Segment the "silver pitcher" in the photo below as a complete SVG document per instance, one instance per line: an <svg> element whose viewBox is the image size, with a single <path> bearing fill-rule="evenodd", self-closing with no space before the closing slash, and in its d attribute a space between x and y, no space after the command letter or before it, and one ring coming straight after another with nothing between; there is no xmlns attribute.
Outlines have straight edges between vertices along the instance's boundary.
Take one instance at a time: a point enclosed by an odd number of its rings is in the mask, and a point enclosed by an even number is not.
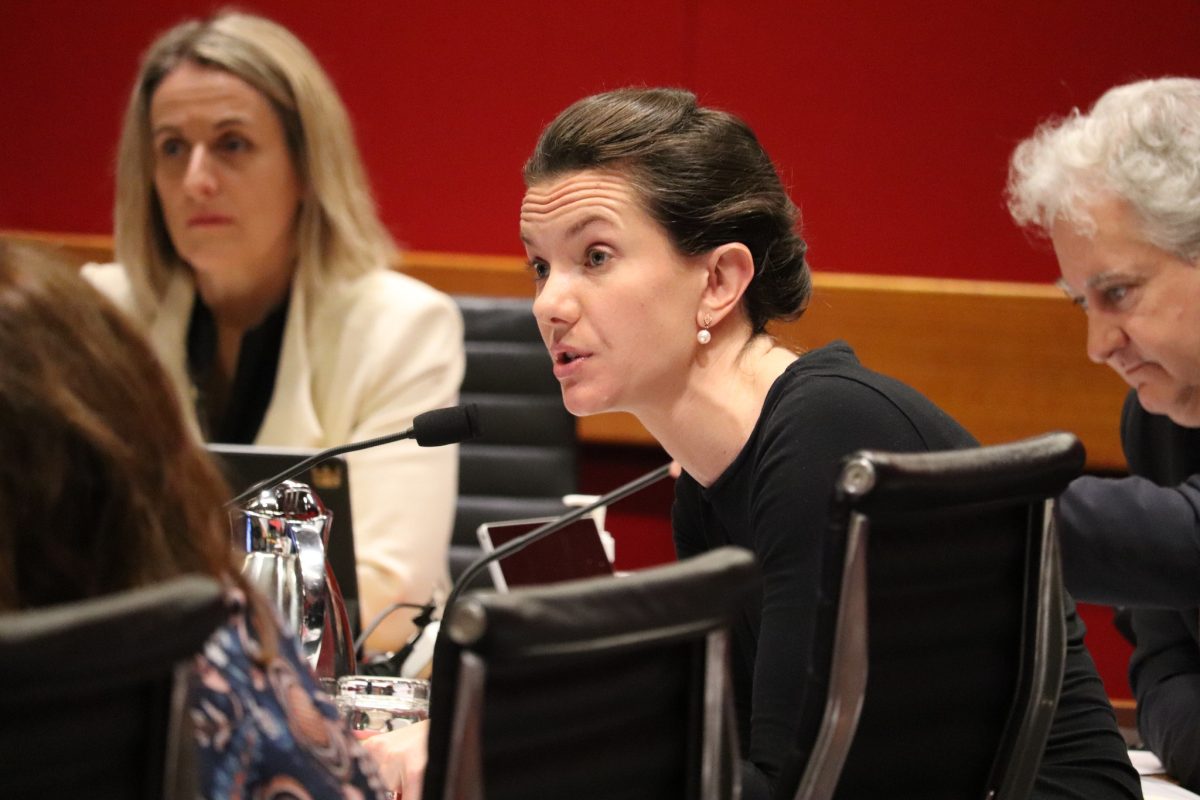
<svg viewBox="0 0 1200 800"><path fill-rule="evenodd" d="M356 674L353 641L343 597L325 555L333 515L310 486L294 481L285 481L272 488L265 489L241 507L230 511L231 531L235 546L246 553L242 573L271 600L299 637L306 657L319 678L332 678Z"/></svg>

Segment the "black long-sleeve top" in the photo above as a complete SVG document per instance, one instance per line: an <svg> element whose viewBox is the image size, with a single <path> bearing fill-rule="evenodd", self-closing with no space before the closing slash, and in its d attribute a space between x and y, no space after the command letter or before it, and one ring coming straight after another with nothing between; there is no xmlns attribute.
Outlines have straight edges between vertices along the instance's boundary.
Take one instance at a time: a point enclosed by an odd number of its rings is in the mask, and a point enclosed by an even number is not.
<svg viewBox="0 0 1200 800"><path fill-rule="evenodd" d="M762 568L761 590L746 605L733 631L732 671L743 759L743 799L752 800L781 797L794 788L775 785L789 758L794 758L806 667L810 660L823 532L827 530L829 500L841 459L853 450L930 451L974 446L976 442L962 427L912 388L862 367L847 344L835 343L803 355L786 370L769 390L757 425L737 458L707 490L685 473L678 482L672 520L677 553L681 559L727 543L753 550ZM1140 797L1140 789L1095 668L1082 642L1083 628L1071 604L1068 609L1069 653L1062 694L1034 797L1097 800Z"/></svg>

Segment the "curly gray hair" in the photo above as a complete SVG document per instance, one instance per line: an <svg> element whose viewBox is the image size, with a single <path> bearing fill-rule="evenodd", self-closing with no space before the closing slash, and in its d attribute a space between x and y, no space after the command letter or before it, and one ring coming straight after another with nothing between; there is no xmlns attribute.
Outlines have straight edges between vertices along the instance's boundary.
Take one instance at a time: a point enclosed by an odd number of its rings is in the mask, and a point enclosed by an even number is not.
<svg viewBox="0 0 1200 800"><path fill-rule="evenodd" d="M1147 241L1192 262L1200 258L1200 79L1169 77L1121 85L1106 92L1085 115L1076 108L1065 118L1046 122L1016 148L1010 163L1007 190L1008 208L1017 223L1048 231L1058 217L1067 219L1086 235L1094 232L1094 222L1088 212L1089 205L1113 195L1127 202L1141 220Z"/></svg>

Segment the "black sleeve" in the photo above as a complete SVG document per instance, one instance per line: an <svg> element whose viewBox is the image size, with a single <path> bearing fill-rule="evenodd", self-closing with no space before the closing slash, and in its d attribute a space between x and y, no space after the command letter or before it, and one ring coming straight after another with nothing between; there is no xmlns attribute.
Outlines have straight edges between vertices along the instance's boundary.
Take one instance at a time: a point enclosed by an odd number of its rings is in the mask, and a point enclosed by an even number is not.
<svg viewBox="0 0 1200 800"><path fill-rule="evenodd" d="M1065 585L1073 595L1084 602L1178 609L1200 605L1200 483L1200 476L1192 476L1177 487L1162 487L1142 477L1107 479L1085 476L1074 481L1058 500L1057 513Z"/></svg>
<svg viewBox="0 0 1200 800"><path fill-rule="evenodd" d="M1085 626L1078 616L1073 600L1068 595L1064 600L1064 613L1066 618L1067 652L1062 686L1054 718L1032 795L1032 800L1132 800L1141 798L1140 779L1130 763L1125 742L1119 732L1115 716L1092 660L1084 644Z"/></svg>
<svg viewBox="0 0 1200 800"><path fill-rule="evenodd" d="M1189 613L1194 626L1197 612L1193 609L1185 612L1137 609L1132 612L1132 623L1138 644L1130 664L1130 678L1137 701L1138 727L1145 743L1160 759L1169 774L1192 792L1200 791L1200 649L1184 615Z"/></svg>

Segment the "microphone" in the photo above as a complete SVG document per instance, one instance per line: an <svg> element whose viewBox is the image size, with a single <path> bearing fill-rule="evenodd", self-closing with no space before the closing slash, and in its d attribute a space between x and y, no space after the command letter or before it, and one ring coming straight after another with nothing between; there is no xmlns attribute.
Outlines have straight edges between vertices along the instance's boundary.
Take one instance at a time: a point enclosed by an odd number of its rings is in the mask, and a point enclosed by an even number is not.
<svg viewBox="0 0 1200 800"><path fill-rule="evenodd" d="M539 540L564 528L601 507L610 505L658 481L670 474L671 463L668 463L616 489L585 506L566 513L476 559L467 566L452 587L443 606L441 620L445 620L465 587L489 564L521 550ZM379 662L364 665L360 668L364 674L393 675L401 674L409 657L413 652L428 626L420 626L414 636L399 650L383 658Z"/></svg>
<svg viewBox="0 0 1200 800"><path fill-rule="evenodd" d="M257 482L225 503L225 508L231 508L252 497L263 490L296 476L313 466L335 456L406 439L415 439L418 445L423 447L438 446L456 443L478 437L481 433L477 409L473 403L428 411L416 416L411 427L401 432L330 448L317 453L278 474Z"/></svg>
<svg viewBox="0 0 1200 800"><path fill-rule="evenodd" d="M443 606L442 620L447 619L459 596L468 584L489 564L521 550L537 541L566 527L602 506L610 505L658 481L670 474L671 463L668 463L602 496L590 504L566 513L480 557L467 566L452 587ZM380 663L367 666L364 672L371 674L398 675L427 627L422 626L403 648L387 657Z"/></svg>
<svg viewBox="0 0 1200 800"><path fill-rule="evenodd" d="M564 514L480 557L467 566L452 588L443 607L442 620L447 619L461 592L487 565L519 551L539 540L564 528L602 506L608 506L666 477L670 473L671 464L667 464L623 485L585 506Z"/></svg>

